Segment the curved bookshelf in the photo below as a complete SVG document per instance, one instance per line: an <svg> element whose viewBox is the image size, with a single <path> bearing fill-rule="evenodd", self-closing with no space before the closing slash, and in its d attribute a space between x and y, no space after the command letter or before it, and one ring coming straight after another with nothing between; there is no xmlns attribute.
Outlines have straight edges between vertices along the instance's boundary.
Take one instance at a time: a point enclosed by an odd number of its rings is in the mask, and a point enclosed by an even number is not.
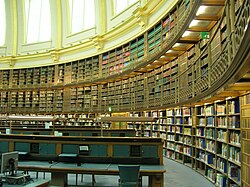
<svg viewBox="0 0 250 187"><path fill-rule="evenodd" d="M201 39L194 44L186 51L171 58L171 60L161 61L161 57L168 54L168 49L172 48L172 44L178 42L182 33L190 22L198 8L199 3L195 3L192 1L184 1L179 4L152 28L147 32L127 44L97 56L63 64L35 68L2 70L0 72L1 107L3 112L37 112L41 113L78 111L81 112L107 112L109 106L114 111L125 111L146 109L148 107L156 109L181 105L187 103L191 103L215 93L221 88L225 87L237 77L239 72L245 71L247 64L244 59L248 53L249 47L249 30L247 13L249 4L246 0L235 12L235 30L230 29L225 9L220 20L211 30L210 39ZM180 17L181 11L185 12L184 16ZM54 103L50 105L44 103ZM246 32L242 32L245 28Z"/></svg>

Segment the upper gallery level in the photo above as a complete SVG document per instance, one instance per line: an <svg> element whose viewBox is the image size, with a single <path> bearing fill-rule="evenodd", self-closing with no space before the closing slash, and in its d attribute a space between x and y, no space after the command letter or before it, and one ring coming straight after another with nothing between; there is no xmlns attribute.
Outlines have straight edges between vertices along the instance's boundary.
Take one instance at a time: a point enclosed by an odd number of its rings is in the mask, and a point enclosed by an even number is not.
<svg viewBox="0 0 250 187"><path fill-rule="evenodd" d="M170 11L144 33L114 48L99 54L59 64L39 67L16 69L9 69L0 71L1 106L3 111L12 111L19 110L23 112L28 111L52 112L87 111L107 111L110 106L116 111L132 110L159 107L168 107L197 102L203 99L215 98L214 94L224 97L243 94L249 90L249 49L250 45L249 24L249 1L232 0L228 1L189 1L184 0L175 4Z"/></svg>

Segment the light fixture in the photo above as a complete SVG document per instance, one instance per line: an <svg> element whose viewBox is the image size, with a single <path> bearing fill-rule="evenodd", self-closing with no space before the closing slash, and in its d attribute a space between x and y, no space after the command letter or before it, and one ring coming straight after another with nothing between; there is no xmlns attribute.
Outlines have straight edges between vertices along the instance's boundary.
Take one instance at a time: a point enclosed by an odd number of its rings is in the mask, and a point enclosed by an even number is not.
<svg viewBox="0 0 250 187"><path fill-rule="evenodd" d="M198 25L199 21L200 20L192 20L192 21L189 26L189 27L193 27Z"/></svg>
<svg viewBox="0 0 250 187"><path fill-rule="evenodd" d="M204 14L207 8L207 6L201 5L198 10L196 14L196 16L201 15L199 14Z"/></svg>
<svg viewBox="0 0 250 187"><path fill-rule="evenodd" d="M182 36L183 37L185 37L191 35L191 31L185 31Z"/></svg>
<svg viewBox="0 0 250 187"><path fill-rule="evenodd" d="M176 43L173 45L173 49L174 47L178 47L182 44L178 43Z"/></svg>
<svg viewBox="0 0 250 187"><path fill-rule="evenodd" d="M245 33L248 27L248 24L247 23L244 29L244 31ZM248 21L249 23L249 18Z"/></svg>
<svg viewBox="0 0 250 187"><path fill-rule="evenodd" d="M217 101L213 101L216 103L223 101L221 100L215 100Z"/></svg>
<svg viewBox="0 0 250 187"><path fill-rule="evenodd" d="M169 50L165 53L169 53L173 52L173 50Z"/></svg>

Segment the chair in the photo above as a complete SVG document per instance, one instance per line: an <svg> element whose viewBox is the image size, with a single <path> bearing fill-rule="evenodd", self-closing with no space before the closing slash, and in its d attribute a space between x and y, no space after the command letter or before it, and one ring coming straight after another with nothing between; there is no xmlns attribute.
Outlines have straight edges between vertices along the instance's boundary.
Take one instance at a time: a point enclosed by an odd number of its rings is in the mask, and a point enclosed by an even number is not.
<svg viewBox="0 0 250 187"><path fill-rule="evenodd" d="M118 165L119 173L119 178L120 176L119 183L119 187L139 187L140 185L139 173L140 167L139 165Z"/></svg>

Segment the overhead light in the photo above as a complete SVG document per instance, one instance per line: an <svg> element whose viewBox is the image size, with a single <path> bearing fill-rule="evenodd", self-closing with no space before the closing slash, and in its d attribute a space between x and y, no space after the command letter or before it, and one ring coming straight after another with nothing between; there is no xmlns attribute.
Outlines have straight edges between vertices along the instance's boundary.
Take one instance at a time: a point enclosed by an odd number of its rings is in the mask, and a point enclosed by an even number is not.
<svg viewBox="0 0 250 187"><path fill-rule="evenodd" d="M169 50L165 53L169 53L173 52L173 50Z"/></svg>
<svg viewBox="0 0 250 187"><path fill-rule="evenodd" d="M193 27L198 25L199 21L200 20L192 20L192 21L189 26L189 27Z"/></svg>
<svg viewBox="0 0 250 187"><path fill-rule="evenodd" d="M174 47L178 47L182 44L178 43L176 43L173 45L173 49Z"/></svg>
<svg viewBox="0 0 250 187"><path fill-rule="evenodd" d="M215 100L217 101L213 101L216 103L223 101L221 100Z"/></svg>
<svg viewBox="0 0 250 187"><path fill-rule="evenodd" d="M204 14L207 8L207 6L201 5L198 10L196 14L196 16L201 15L199 14Z"/></svg>
<svg viewBox="0 0 250 187"><path fill-rule="evenodd" d="M248 27L248 24L247 23L244 29L244 31L245 33ZM249 22L249 19L248 20Z"/></svg>
<svg viewBox="0 0 250 187"><path fill-rule="evenodd" d="M230 97L227 97L226 100L232 99L231 95Z"/></svg>
<svg viewBox="0 0 250 187"><path fill-rule="evenodd" d="M182 36L183 37L185 37L191 35L191 31L185 31Z"/></svg>
<svg viewBox="0 0 250 187"><path fill-rule="evenodd" d="M165 56L163 55L159 58L165 58Z"/></svg>

